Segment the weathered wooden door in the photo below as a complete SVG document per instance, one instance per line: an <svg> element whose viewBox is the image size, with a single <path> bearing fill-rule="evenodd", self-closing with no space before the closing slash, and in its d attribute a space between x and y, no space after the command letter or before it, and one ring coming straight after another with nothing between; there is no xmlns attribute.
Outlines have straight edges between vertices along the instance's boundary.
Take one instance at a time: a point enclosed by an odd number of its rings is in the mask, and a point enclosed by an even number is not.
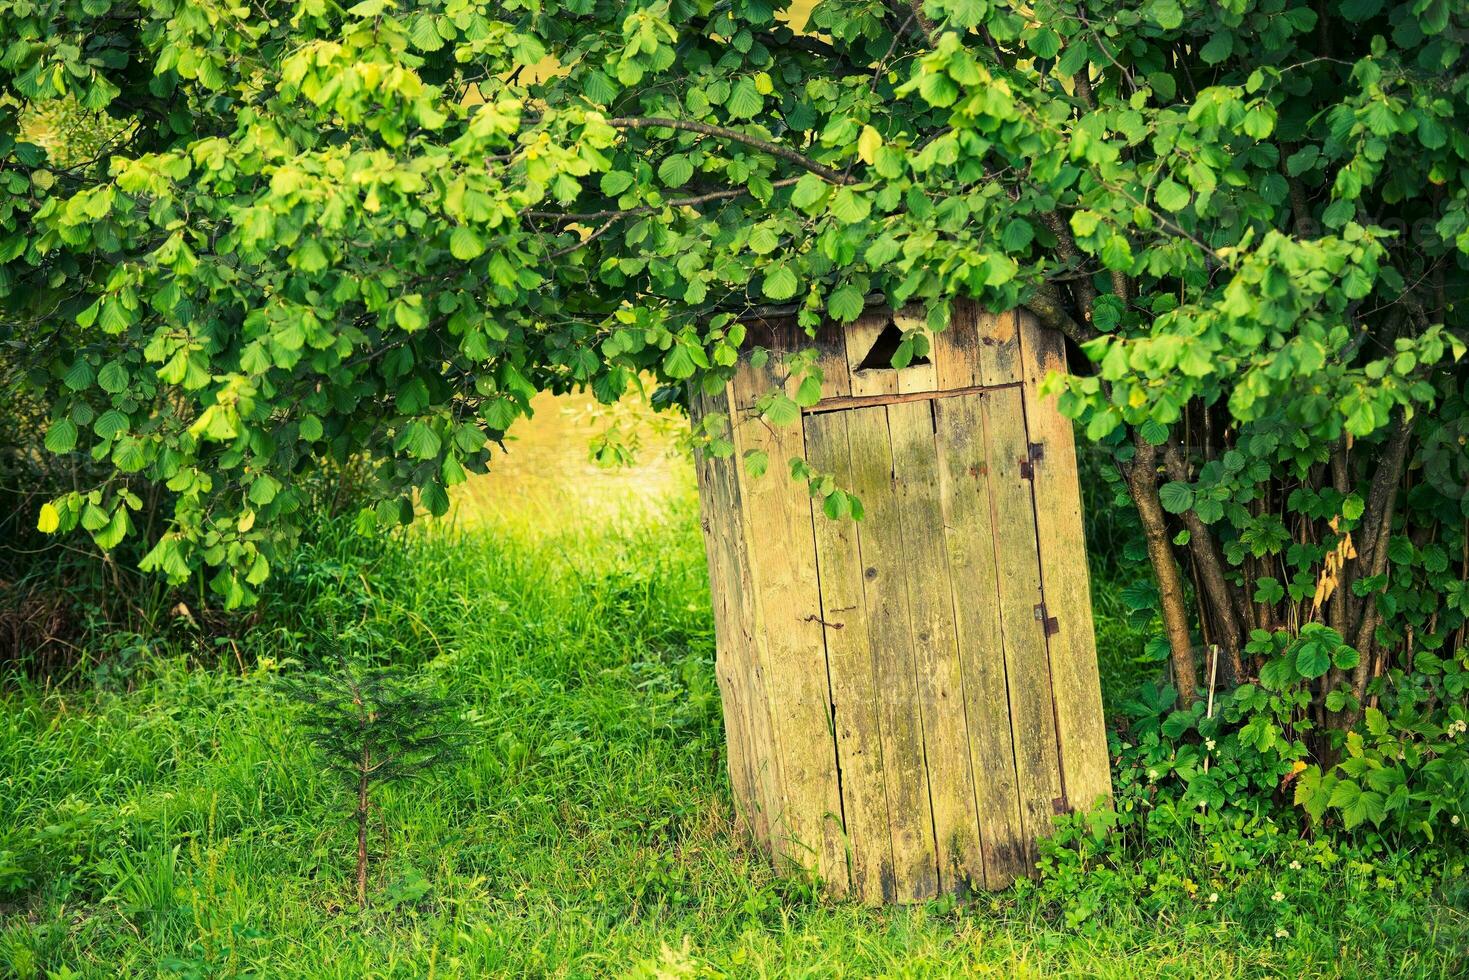
<svg viewBox="0 0 1469 980"><path fill-rule="evenodd" d="M777 358L745 364L722 396L702 396L695 415L728 411L736 453L728 457L701 456L699 469L734 791L749 828L776 860L817 870L833 889L873 901L910 901L976 887L1000 888L1033 867L1034 840L1048 832L1058 811L1091 805L1110 793L1071 424L1039 392L1039 381L1060 359L1059 341L1021 315L987 316L963 306L926 361L895 371L883 343L894 318L881 312L817 339L824 370L821 400L804 410L800 426L772 427L759 418L762 394L796 382L780 373ZM828 520L800 484L751 476L736 462L747 452L762 452L775 464L798 456L861 498L866 514L861 522ZM769 342L776 351L797 349L810 340L773 330Z"/></svg>
<svg viewBox="0 0 1469 980"><path fill-rule="evenodd" d="M854 889L919 897L976 885L994 887L1026 872L1030 840L1047 830L1056 812L1064 807L1037 545L1029 440L1018 386L809 414L804 421L808 461L852 487L867 509L862 523L818 523L816 549L846 829L852 841Z"/></svg>

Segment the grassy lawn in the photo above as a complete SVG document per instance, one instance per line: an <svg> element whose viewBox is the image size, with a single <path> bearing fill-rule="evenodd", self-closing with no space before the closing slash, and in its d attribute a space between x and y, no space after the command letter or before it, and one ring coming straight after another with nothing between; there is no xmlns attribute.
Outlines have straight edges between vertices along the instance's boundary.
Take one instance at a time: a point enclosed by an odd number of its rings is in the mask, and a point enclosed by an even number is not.
<svg viewBox="0 0 1469 980"><path fill-rule="evenodd" d="M1468 893L1449 868L1425 878L1422 867L1333 859L1329 845L1269 839L1256 850L1222 850L1186 831L1129 859L1126 887L1106 868L965 903L877 911L814 898L810 883L778 881L737 832L725 773L703 555L691 502L681 496L668 509L601 532L575 527L549 534L492 520L469 531L413 533L400 548L329 534L280 577L262 623L237 661L229 647L163 651L106 687L9 685L0 712L0 971L15 976L199 976L772 975L1447 976L1466 970ZM433 779L386 795L376 830L371 909L360 914L352 904L350 803L317 768L270 676L312 653L302 627L332 610L361 621L464 698L474 737L465 760Z"/></svg>

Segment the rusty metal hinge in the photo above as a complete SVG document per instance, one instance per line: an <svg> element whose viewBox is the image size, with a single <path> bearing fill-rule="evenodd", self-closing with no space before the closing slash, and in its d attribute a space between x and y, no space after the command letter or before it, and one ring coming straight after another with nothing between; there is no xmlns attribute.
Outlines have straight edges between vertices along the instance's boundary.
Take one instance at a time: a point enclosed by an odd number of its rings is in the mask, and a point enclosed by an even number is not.
<svg viewBox="0 0 1469 980"><path fill-rule="evenodd" d="M1034 606L1034 618L1043 625L1044 632L1047 637L1054 635L1059 632L1059 624L1057 618L1049 615L1044 603L1039 603Z"/></svg>
<svg viewBox="0 0 1469 980"><path fill-rule="evenodd" d="M1027 443L1027 456L1019 461L1019 471L1022 478L1030 480L1034 478L1034 466L1044 458L1044 445L1040 443Z"/></svg>

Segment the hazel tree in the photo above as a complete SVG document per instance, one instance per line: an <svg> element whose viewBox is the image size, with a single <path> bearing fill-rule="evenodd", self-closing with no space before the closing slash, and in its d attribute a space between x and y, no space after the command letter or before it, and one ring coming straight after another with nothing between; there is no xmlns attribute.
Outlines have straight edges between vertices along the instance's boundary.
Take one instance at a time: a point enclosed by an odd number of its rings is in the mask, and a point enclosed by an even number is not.
<svg viewBox="0 0 1469 980"><path fill-rule="evenodd" d="M135 534L140 484L165 485L171 509L146 542L143 566L177 582L204 568L225 604L247 603L295 532L303 500L296 476L321 461L363 455L375 463L379 502L361 516L364 529L448 508L447 488L489 464L493 445L544 391L587 389L607 403L650 374L669 405L692 384L722 385L743 342L742 318L779 309L809 328L853 320L870 300L928 311L898 355L920 352L961 296L1000 310L1023 303L1072 340L1074 375L1051 380L1065 408L1109 451L1143 528L1179 695L1187 707L1200 683L1197 639L1221 646L1234 681L1257 676L1274 656L1261 643L1310 621L1332 631L1327 654L1291 661L1321 694L1302 710L1351 716L1412 631L1393 589L1444 572L1425 550L1462 540L1465 495L1458 476L1408 507L1407 472L1462 466L1463 273L1469 246L1469 116L1465 45L1469 11L1449 0L1038 2L821 0L807 11L767 0L548 0L240 4L173 0L0 0L0 310L0 335L52 412L46 448L108 463L108 476L44 506L43 530L84 530L104 550ZM61 98L108 117L113 135L94 158L61 166L22 136L26 109ZM1439 640L1463 628L1464 598L1410 611ZM765 400L771 420L792 418L790 397ZM710 419L710 451L729 450Z"/></svg>

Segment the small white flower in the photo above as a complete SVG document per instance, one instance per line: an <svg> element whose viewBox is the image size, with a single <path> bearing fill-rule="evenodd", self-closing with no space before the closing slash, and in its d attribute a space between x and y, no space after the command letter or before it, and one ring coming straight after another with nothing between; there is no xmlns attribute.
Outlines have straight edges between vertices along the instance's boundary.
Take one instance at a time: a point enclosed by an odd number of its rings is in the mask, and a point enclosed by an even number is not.
<svg viewBox="0 0 1469 980"><path fill-rule="evenodd" d="M1282 891L1276 891L1271 898L1272 901L1277 903L1283 901L1285 897Z"/></svg>
<svg viewBox="0 0 1469 980"><path fill-rule="evenodd" d="M1219 899L1219 894L1216 892L1211 892L1207 899L1208 903L1212 904L1217 902Z"/></svg>
<svg viewBox="0 0 1469 980"><path fill-rule="evenodd" d="M1289 865L1290 870L1300 870L1302 867L1300 860L1292 860Z"/></svg>
<svg viewBox="0 0 1469 980"><path fill-rule="evenodd" d="M1206 749L1210 751L1214 750L1216 746L1216 743L1214 739L1210 738L1205 740Z"/></svg>
<svg viewBox="0 0 1469 980"><path fill-rule="evenodd" d="M1289 938L1289 931L1282 927L1276 929L1275 934L1276 938Z"/></svg>
<svg viewBox="0 0 1469 980"><path fill-rule="evenodd" d="M1458 826L1460 820L1459 815L1455 814L1451 816L1451 825Z"/></svg>
<svg viewBox="0 0 1469 980"><path fill-rule="evenodd" d="M1150 781L1154 781L1158 778L1158 774L1156 769L1151 768L1147 771L1147 775Z"/></svg>

